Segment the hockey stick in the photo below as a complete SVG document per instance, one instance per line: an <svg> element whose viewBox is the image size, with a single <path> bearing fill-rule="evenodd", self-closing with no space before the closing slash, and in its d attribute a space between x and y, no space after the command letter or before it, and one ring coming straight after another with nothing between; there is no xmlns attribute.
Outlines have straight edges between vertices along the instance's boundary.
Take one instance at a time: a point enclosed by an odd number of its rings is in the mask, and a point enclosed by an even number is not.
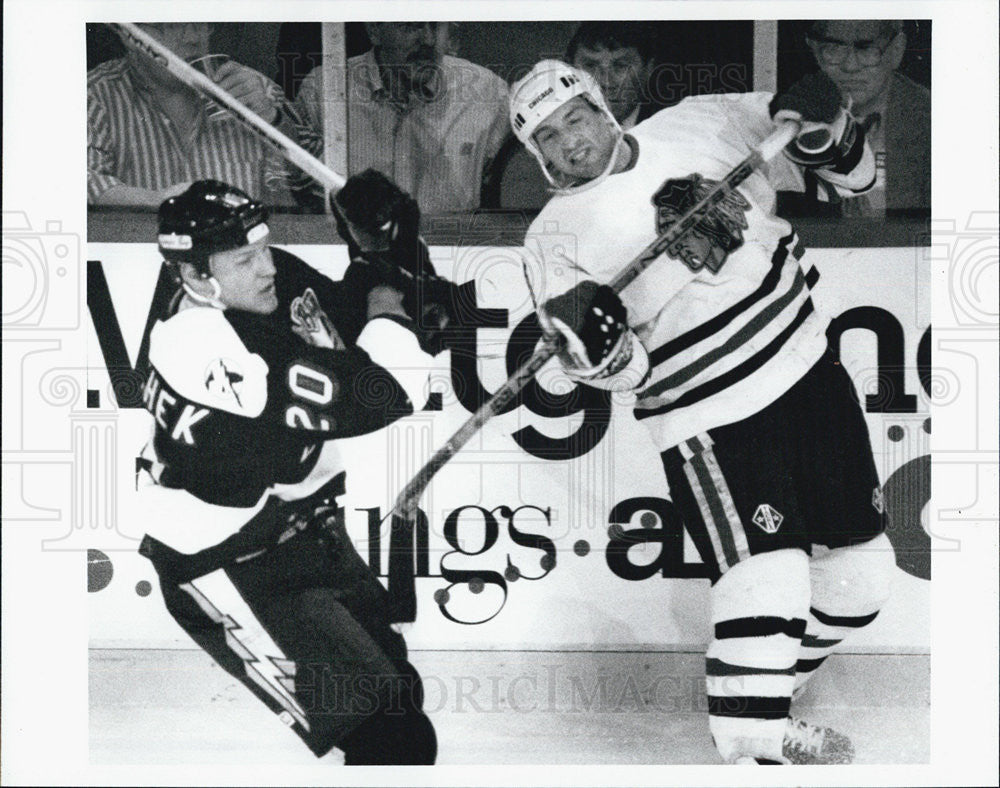
<svg viewBox="0 0 1000 788"><path fill-rule="evenodd" d="M413 530L416 510L420 498L434 476L490 419L504 410L520 391L564 345L562 334L548 335L532 355L450 438L417 473L398 496L393 511L389 563L389 592L393 600L395 621L415 621L416 605L413 559ZM792 120L783 123L746 158L733 169L700 200L625 266L608 284L617 293L624 289L681 237L688 233L715 206L759 167L781 152L799 131L800 124Z"/></svg>
<svg viewBox="0 0 1000 788"><path fill-rule="evenodd" d="M214 101L231 112L252 129L277 147L289 161L329 190L338 191L345 183L344 177L328 167L286 135L267 122L186 62L134 23L111 23L112 27L121 35L125 43L135 47L167 69L177 79L200 94Z"/></svg>
<svg viewBox="0 0 1000 788"><path fill-rule="evenodd" d="M269 124L134 23L112 23L112 27L121 35L123 42L137 49L157 62L184 84L227 109L254 131L279 148L287 159L331 192L339 191L346 182L344 177L329 168L291 139ZM404 525L410 536L408 549L405 543L397 546L398 534L404 531L404 527L397 527L395 515L390 543L390 578L397 576L401 570L399 553L407 555L410 563L408 572L403 566L402 581L390 581L390 597L395 593L403 602L390 604L393 610L401 611L390 617L394 621L415 621L415 591L413 587L413 516L414 504Z"/></svg>

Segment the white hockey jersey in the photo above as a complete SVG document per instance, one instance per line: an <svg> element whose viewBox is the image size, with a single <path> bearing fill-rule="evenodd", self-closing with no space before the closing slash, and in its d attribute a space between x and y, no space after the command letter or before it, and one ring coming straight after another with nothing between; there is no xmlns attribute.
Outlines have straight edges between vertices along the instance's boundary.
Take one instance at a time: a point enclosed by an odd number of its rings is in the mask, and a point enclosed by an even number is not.
<svg viewBox="0 0 1000 788"><path fill-rule="evenodd" d="M725 201L621 292L631 326L650 355L650 375L639 387L635 416L645 421L661 451L708 429L741 420L764 408L792 386L816 362L825 349L828 318L816 311L809 292L819 273L809 265L790 223L773 215L777 189L801 189L802 170L782 155L755 172ZM536 259L533 287L540 302L566 291L585 278L608 282L775 129L768 113L769 93L698 96L658 113L632 130L635 143L632 166L576 193L553 197L530 226L525 242L527 257ZM875 162L867 150L853 172L836 178L838 187L855 194L871 182Z"/></svg>

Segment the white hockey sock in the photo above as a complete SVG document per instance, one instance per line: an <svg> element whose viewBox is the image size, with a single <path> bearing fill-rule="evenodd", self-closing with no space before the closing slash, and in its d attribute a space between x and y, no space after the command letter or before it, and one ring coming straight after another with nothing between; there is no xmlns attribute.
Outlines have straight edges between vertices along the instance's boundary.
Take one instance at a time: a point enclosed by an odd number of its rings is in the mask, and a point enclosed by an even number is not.
<svg viewBox="0 0 1000 788"><path fill-rule="evenodd" d="M895 570L894 554L888 538L883 534L865 543L826 551L810 560L811 605L798 659L795 685L796 689L802 687L826 659L847 636L872 622L889 596L892 577Z"/></svg>
<svg viewBox="0 0 1000 788"><path fill-rule="evenodd" d="M869 614L860 616L838 616L829 614L814 607L810 607L805 634L802 640L796 667L795 690L804 685L825 660L849 634L871 623L878 614L877 610Z"/></svg>
<svg viewBox="0 0 1000 788"><path fill-rule="evenodd" d="M808 557L800 550L787 549L752 556L729 569L713 587L711 595L714 637L705 656L710 730L722 758L729 763L741 756L780 760L795 677L795 668L809 604Z"/></svg>

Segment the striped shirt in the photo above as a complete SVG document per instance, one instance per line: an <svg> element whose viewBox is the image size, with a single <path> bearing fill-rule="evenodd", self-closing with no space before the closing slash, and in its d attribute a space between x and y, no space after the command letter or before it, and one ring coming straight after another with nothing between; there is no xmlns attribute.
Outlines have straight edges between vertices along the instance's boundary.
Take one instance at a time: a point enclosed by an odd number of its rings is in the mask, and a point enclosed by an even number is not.
<svg viewBox="0 0 1000 788"><path fill-rule="evenodd" d="M636 417L645 422L661 451L703 432L747 417L775 401L807 372L825 350L828 318L815 310L809 291L818 278L789 224L773 214L776 188L792 188L801 177L798 167L781 155L749 177L740 188L620 293L629 313L629 323L650 356L650 374L637 390ZM575 194L554 196L529 228L525 252L538 260L534 285L540 301L566 291L584 278L607 282L739 162L773 129L767 110L767 93L691 98L654 116L631 131L638 148L632 167ZM870 183L871 173L859 173L860 178Z"/></svg>
<svg viewBox="0 0 1000 788"><path fill-rule="evenodd" d="M178 183L206 178L215 178L236 186L254 196L268 196L271 202L289 202L281 198L290 175L283 158L228 112L211 118L216 107L209 109L207 99L198 116L193 134L189 139L182 139L174 123L136 82L125 58L102 63L88 73L88 137L87 141L88 201L93 202L108 189L121 184L159 191ZM293 113L286 103L281 109L289 116ZM281 93L278 86L270 83L275 96Z"/></svg>
<svg viewBox="0 0 1000 788"><path fill-rule="evenodd" d="M373 50L348 60L348 174L356 174L370 167L382 172L415 198L425 214L478 209L483 173L498 151L509 131L506 83L490 70L460 58L443 56L437 90L429 100L411 95L405 106L394 101L383 84ZM295 102L302 117L321 136L323 125L321 68L315 69L304 79Z"/></svg>

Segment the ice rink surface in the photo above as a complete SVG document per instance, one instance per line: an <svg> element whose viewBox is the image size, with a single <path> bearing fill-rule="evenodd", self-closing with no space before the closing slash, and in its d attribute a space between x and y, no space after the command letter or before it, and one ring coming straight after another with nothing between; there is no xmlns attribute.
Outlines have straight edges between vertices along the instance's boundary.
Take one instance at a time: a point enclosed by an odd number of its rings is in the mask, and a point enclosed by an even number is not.
<svg viewBox="0 0 1000 788"><path fill-rule="evenodd" d="M413 651L410 658L424 676L427 711L437 728L440 764L719 764L708 732L703 683L704 656L696 652ZM92 764L310 765L318 763L298 738L242 686L198 650L90 649L90 760ZM930 657L925 654L847 654L831 656L793 705L793 714L848 734L855 744L857 764L926 764L930 756ZM336 750L318 762L336 764L341 756Z"/></svg>

